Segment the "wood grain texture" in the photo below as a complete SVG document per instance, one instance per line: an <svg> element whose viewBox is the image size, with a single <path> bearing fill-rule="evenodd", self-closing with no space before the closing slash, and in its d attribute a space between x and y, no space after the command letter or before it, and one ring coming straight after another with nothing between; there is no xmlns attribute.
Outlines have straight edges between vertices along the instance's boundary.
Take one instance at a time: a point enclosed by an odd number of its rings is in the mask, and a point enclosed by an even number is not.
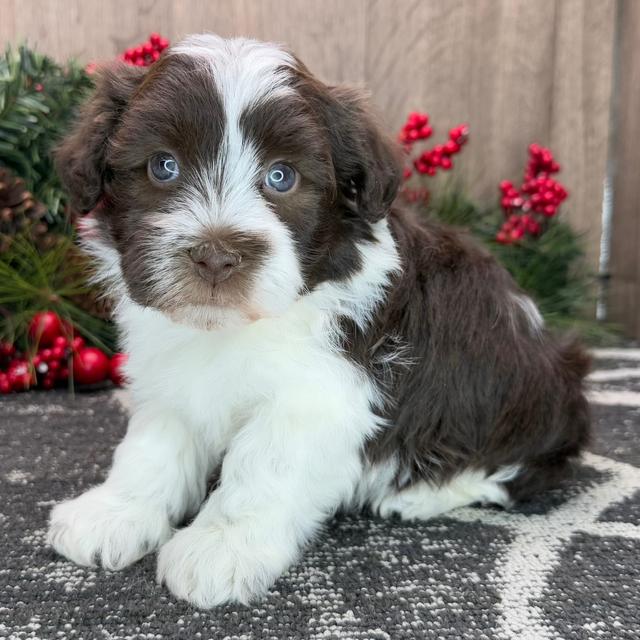
<svg viewBox="0 0 640 640"><path fill-rule="evenodd" d="M630 55L639 56L640 36L632 33L640 0L341 0L170 0L0 0L0 46L25 39L61 61L72 56L83 62L107 59L156 30L174 41L191 32L213 31L225 36L240 35L286 43L325 81L366 85L389 128L395 131L411 109L428 110L437 129L434 140L442 139L450 127L461 122L470 123L472 139L458 163L455 175L484 203L497 202L497 184L501 179L521 179L529 143L535 141L552 147L563 167L562 178L572 194L564 209L573 226L585 235L589 268L597 269L601 228L602 189L608 151L615 13L616 2L627 5L625 30ZM632 268L627 257L615 264L630 288ZM615 251L626 251L630 241L615 238ZM628 208L617 206L617 218L629 216ZM631 193L632 187L625 183L622 193ZM631 223L618 221L618 228Z"/></svg>
<svg viewBox="0 0 640 640"><path fill-rule="evenodd" d="M459 162L465 181L475 195L484 199L496 199L498 181L505 178L519 179L524 165L527 144L533 140L545 142L549 131L549 97L552 81L555 0L497 2L493 0L397 3L392 0L378 0L371 3L368 17L367 78L376 102L394 126L398 126L410 109L421 109L430 112L437 136L445 136L448 128L459 122L468 122L471 128L472 141ZM374 43L386 43L380 49Z"/></svg>
<svg viewBox="0 0 640 640"><path fill-rule="evenodd" d="M15 4L14 0L0 0L0 43L3 47L7 43L13 42L16 33L15 26Z"/></svg>
<svg viewBox="0 0 640 640"><path fill-rule="evenodd" d="M175 39L190 33L201 31L212 31L227 37L242 36L283 43L293 50L317 75L327 81L364 84L365 0L325 0L322 4L305 0L237 0L233 2L222 0L176 0L173 4L173 25L169 33Z"/></svg>
<svg viewBox="0 0 640 640"><path fill-rule="evenodd" d="M602 201L608 151L612 82L615 5L614 0L600 0L594 3L581 0L561 0L557 5L555 49L550 107L551 116L549 142L563 168L562 178L571 193L565 207L567 217L574 227L583 233L589 264L596 267L600 251Z"/></svg>
<svg viewBox="0 0 640 640"><path fill-rule="evenodd" d="M615 118L616 125L615 144L614 208L613 214L610 273L609 310L611 319L621 324L629 335L640 338L640 96L640 3L633 0L620 0L619 83L619 91L615 104Z"/></svg>
<svg viewBox="0 0 640 640"><path fill-rule="evenodd" d="M58 60L64 60L70 57L86 62L111 58L128 46L146 39L150 31L167 31L171 22L170 10L172 6L171 0L111 0L107 2L95 0L14 0L14 30L13 41L26 40L43 52L51 55Z"/></svg>

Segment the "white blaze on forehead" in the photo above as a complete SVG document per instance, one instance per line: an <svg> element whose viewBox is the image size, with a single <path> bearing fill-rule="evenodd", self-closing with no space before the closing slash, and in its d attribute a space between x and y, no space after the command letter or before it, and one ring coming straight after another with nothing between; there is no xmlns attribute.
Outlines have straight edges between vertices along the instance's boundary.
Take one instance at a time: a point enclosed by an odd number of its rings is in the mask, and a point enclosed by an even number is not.
<svg viewBox="0 0 640 640"><path fill-rule="evenodd" d="M264 98L285 95L293 91L286 85L289 75L286 70L293 67L295 62L292 56L283 49L276 45L243 38L225 39L210 34L192 35L170 49L172 54L183 54L200 59L210 67L216 86L222 100L229 124L237 124L241 115L248 107Z"/></svg>

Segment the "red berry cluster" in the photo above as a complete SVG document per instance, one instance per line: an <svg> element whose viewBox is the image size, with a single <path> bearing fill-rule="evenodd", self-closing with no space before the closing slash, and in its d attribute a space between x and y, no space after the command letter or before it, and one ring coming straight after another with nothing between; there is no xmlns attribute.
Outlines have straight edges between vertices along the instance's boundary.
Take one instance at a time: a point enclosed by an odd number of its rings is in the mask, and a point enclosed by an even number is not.
<svg viewBox="0 0 640 640"><path fill-rule="evenodd" d="M93 384L105 381L109 378L116 384L121 385L125 381L122 368L126 360L125 354L116 354L111 359L97 347L87 347L83 338L74 334L73 327L59 318L54 312L47 311L36 314L30 323L28 332L29 354L24 354L18 351L14 345L0 342L0 393L6 394L15 391L23 391L36 387L47 390L64 383L72 376L74 383L85 384Z"/></svg>
<svg viewBox="0 0 640 640"><path fill-rule="evenodd" d="M436 174L438 167L446 171L453 167L452 156L458 154L468 138L468 127L464 124L449 130L449 140L443 145L437 145L429 150L425 150L414 162L414 166L419 173L425 174L432 176Z"/></svg>
<svg viewBox="0 0 640 640"><path fill-rule="evenodd" d="M51 389L59 383L65 383L69 377L69 361L72 356L84 347L83 337L77 336L70 339L62 335L54 337L53 343L49 346L41 346L31 359L31 364L35 373L37 385L45 389Z"/></svg>
<svg viewBox="0 0 640 640"><path fill-rule="evenodd" d="M530 215L526 214L521 215L515 214L511 214L505 221L496 236L496 240L503 244L512 244L523 238L527 234L532 236L536 236L540 234L542 230L541 224Z"/></svg>
<svg viewBox="0 0 640 640"><path fill-rule="evenodd" d="M556 215L561 204L568 196L568 192L561 183L553 179L550 174L560 172L560 166L554 159L550 150L533 143L529 148L529 160L526 168L522 185L518 189L509 181L502 181L499 186L502 193L501 203L506 219L495 239L502 244L513 244L521 239L526 235L537 236L542 233L544 220Z"/></svg>
<svg viewBox="0 0 640 640"><path fill-rule="evenodd" d="M525 181L529 180L541 174L551 174L558 173L561 167L554 159L550 150L533 142L529 147L529 159L524 177Z"/></svg>
<svg viewBox="0 0 640 640"><path fill-rule="evenodd" d="M431 176L435 175L438 169L449 170L453 167L452 157L461 151L462 147L468 139L469 129L465 123L449 130L449 140L444 144L438 145L423 151L411 161L414 168L418 173ZM429 124L429 117L426 113L411 112L399 134L399 141L405 145L407 153L411 152L413 144L419 141L428 139L433 133L433 129ZM413 175L412 167L406 167L404 171L405 180Z"/></svg>
<svg viewBox="0 0 640 640"><path fill-rule="evenodd" d="M28 364L14 346L4 342L0 342L0 394L4 394L9 393L14 390L22 390L27 389L33 384L33 373Z"/></svg>
<svg viewBox="0 0 640 640"><path fill-rule="evenodd" d="M405 124L400 131L399 136L399 141L403 144L409 145L415 142L429 138L432 134L433 130L429 123L429 118L428 114L417 112L412 112L409 115Z"/></svg>
<svg viewBox="0 0 640 640"><path fill-rule="evenodd" d="M129 64L137 66L149 66L159 59L161 54L169 45L169 41L156 33L152 33L149 37L148 41L134 47L128 49L118 57Z"/></svg>

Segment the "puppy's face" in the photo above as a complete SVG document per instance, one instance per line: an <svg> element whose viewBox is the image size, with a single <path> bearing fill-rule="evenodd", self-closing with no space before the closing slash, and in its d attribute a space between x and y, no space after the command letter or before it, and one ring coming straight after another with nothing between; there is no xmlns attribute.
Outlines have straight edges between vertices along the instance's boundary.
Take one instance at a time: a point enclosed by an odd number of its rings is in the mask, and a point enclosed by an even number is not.
<svg viewBox="0 0 640 640"><path fill-rule="evenodd" d="M107 278L140 305L156 308L177 320L206 327L280 314L302 294L326 280L347 278L359 268L358 242L371 241L371 225L383 216L397 193L399 170L395 152L380 135L355 92L329 87L312 78L303 65L287 52L272 45L243 40L226 41L214 36L193 36L171 50L148 71L121 65L104 70L98 79L96 93L83 112L78 125L57 151L58 169L77 206L84 210L95 209L88 225L88 243L101 258Z"/></svg>

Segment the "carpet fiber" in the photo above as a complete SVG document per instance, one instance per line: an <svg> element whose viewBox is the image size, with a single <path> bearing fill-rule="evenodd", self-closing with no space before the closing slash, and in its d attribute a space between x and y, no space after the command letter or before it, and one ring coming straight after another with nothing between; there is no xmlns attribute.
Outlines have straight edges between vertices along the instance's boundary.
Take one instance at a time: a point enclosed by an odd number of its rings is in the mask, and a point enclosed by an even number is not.
<svg viewBox="0 0 640 640"><path fill-rule="evenodd" d="M151 556L119 574L78 567L62 559L43 544L48 514L55 501L75 495L103 479L114 447L125 431L126 413L113 393L78 394L74 399L63 392L31 393L0 398L0 637L52 639L231 639L336 638L359 639L443 638L456 640L637 638L640 625L640 354L638 350L600 352L590 384L596 439L575 476L561 487L509 512L483 508L466 508L429 522L409 524L363 516L335 517L299 563L283 576L263 601L251 607L229 606L202 612L174 599L154 582L155 558Z"/></svg>

